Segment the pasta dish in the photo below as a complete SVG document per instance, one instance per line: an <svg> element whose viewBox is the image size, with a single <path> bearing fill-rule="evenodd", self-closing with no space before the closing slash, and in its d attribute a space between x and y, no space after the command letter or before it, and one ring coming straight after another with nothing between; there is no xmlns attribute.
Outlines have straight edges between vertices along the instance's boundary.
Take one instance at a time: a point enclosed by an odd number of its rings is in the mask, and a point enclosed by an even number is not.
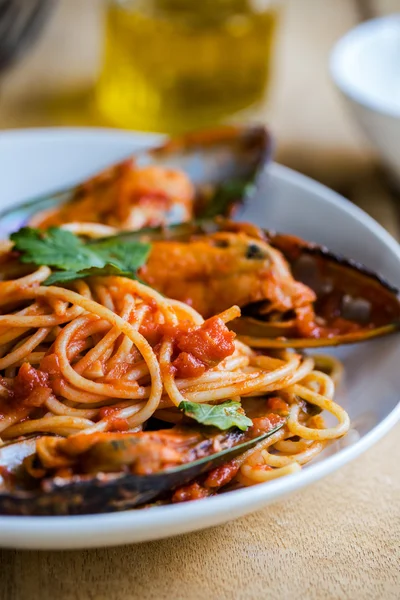
<svg viewBox="0 0 400 600"><path fill-rule="evenodd" d="M35 454L25 460L26 478L42 479L121 470L144 475L171 468L265 433L274 432L245 453L208 473L206 477L177 488L170 498L175 501L209 495L231 482L247 485L296 471L303 464L318 454L329 440L342 436L349 429L349 419L345 411L333 401L334 379L339 373L339 366L328 360L317 370L313 359L288 351L273 354L256 352L237 340L226 324L241 313L236 306L204 321L199 312L180 302L167 299L150 287L126 278L111 276L77 281L68 288L42 285L51 273L49 267L41 267L32 273L17 278L18 265L3 262L3 271L13 272L13 278L0 283L2 314L0 318L1 378L1 434L4 441L17 440L24 436L39 435ZM323 409L337 417L338 423L328 428L319 414ZM233 425L238 430L233 434L228 433Z"/></svg>
<svg viewBox="0 0 400 600"><path fill-rule="evenodd" d="M321 274L331 276L331 289L312 287L297 278L291 259L296 240L263 237L254 226L225 223L217 234L196 230L184 239L153 239L148 231L120 235L117 221L93 222L64 221L69 208L39 217L1 244L0 256L0 512L11 514L70 514L115 510L194 500L292 474L320 454L328 443L345 435L351 426L348 414L333 398L342 374L342 364L328 355L307 355L303 347L355 341L390 332L400 307L396 293L382 281L352 263L334 262L342 277L333 278L332 256L318 252L318 265L325 256ZM342 301L345 295L363 296L362 319ZM141 229L149 214L147 201L145 217L128 222L132 230ZM309 244L295 246L312 256ZM157 174L157 185L162 188L166 179L161 178ZM157 203L163 194L157 187Z"/></svg>

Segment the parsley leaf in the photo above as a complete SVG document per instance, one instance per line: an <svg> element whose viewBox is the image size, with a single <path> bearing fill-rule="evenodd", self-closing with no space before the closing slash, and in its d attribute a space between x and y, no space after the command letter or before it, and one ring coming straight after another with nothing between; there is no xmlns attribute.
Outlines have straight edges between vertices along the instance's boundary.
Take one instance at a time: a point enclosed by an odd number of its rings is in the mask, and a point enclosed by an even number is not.
<svg viewBox="0 0 400 600"><path fill-rule="evenodd" d="M136 274L131 271L124 271L112 264L106 264L105 266L100 268L96 267L79 271L55 271L45 280L44 285L48 286L56 284L65 283L77 279L81 279L92 276L123 276L129 278L136 278Z"/></svg>
<svg viewBox="0 0 400 600"><path fill-rule="evenodd" d="M151 245L147 243L137 242L124 242L113 239L113 240L96 243L91 243L89 247L93 250L107 262L119 267L123 271L134 271L145 263L148 257L150 251Z"/></svg>
<svg viewBox="0 0 400 600"><path fill-rule="evenodd" d="M10 239L14 242L14 248L21 253L20 260L25 263L32 263L38 265L45 265L59 270L52 273L44 283L50 285L61 283L96 275L96 276L115 275L136 278L136 270L145 263L151 248L150 244L139 242L122 242L115 239L86 245L79 237L68 231L59 228L53 227L45 232L29 227L25 227L11 235Z"/></svg>
<svg viewBox="0 0 400 600"><path fill-rule="evenodd" d="M31 263L56 267L65 270L72 270L77 271L92 266L100 267L104 265L104 260L95 253L90 246L86 246L79 238L69 231L54 227L45 232L29 227L25 227L10 235L10 239L14 242L14 247L22 253L20 260L25 263Z"/></svg>
<svg viewBox="0 0 400 600"><path fill-rule="evenodd" d="M213 405L202 403L196 403L188 401L182 401L178 408L184 412L186 416L191 417L199 423L216 427L222 430L226 430L236 426L243 431L246 431L248 427L252 425L252 420L246 416L240 403L232 400L230 400L218 405Z"/></svg>

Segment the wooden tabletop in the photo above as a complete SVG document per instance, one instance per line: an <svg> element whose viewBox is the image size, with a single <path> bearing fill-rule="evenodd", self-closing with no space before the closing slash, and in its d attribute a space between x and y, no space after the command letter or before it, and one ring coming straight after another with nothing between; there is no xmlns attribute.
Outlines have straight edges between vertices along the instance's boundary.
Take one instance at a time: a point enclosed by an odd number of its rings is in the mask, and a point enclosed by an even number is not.
<svg viewBox="0 0 400 600"><path fill-rule="evenodd" d="M284 599L288 598L370 600L400 598L399 550L400 518L399 425L392 432L365 454L333 475L261 511L223 526L171 539L118 548L68 552L39 552L3 551L0 555L0 600L86 600L175 599ZM400 240L399 199L390 192L377 160L343 106L329 79L327 61L331 45L360 18L359 5L381 11L400 10L400 0L382 0L364 3L347 0L287 0L282 22L272 95L257 116L269 122L278 139L278 160L330 185L360 205ZM16 69L5 77L0 88L0 128L89 122L86 114L64 116L42 108L41 96L88 83L95 78L99 48L100 0L61 0L42 39Z"/></svg>

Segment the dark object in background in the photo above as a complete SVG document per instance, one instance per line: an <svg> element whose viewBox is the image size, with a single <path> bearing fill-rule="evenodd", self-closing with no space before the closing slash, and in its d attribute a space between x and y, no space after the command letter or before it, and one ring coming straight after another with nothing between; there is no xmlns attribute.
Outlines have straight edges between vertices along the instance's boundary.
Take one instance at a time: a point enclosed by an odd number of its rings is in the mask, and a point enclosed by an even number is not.
<svg viewBox="0 0 400 600"><path fill-rule="evenodd" d="M22 55L36 39L40 32L51 10L55 4L55 0L0 0L0 71L3 71Z"/></svg>
<svg viewBox="0 0 400 600"><path fill-rule="evenodd" d="M377 16L373 6L374 2L370 0L355 0L355 4L356 8L359 18L363 21L371 19Z"/></svg>

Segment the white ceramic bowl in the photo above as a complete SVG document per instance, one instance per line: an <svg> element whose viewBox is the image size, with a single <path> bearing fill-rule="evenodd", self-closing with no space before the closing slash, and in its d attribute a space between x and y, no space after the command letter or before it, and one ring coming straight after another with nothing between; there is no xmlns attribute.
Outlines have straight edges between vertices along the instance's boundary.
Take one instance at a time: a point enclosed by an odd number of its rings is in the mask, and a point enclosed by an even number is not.
<svg viewBox="0 0 400 600"><path fill-rule="evenodd" d="M398 14L369 21L358 26L341 38L332 51L330 65L331 74L334 81L346 98L351 111L378 152L398 185L400 185L400 13Z"/></svg>
<svg viewBox="0 0 400 600"><path fill-rule="evenodd" d="M315 461L298 473L267 483L196 502L110 514L64 517L0 517L0 546L43 549L61 549L103 546L145 541L187 532L220 524L255 510L327 475L359 455L376 442L399 420L400 348L398 335L336 350L328 349L344 361L346 376L336 398L348 410L352 423L352 430L346 437L332 445ZM293 233L326 245L366 264L386 277L395 285L400 286L400 248L396 241L369 216L334 192L314 181L284 167L272 164L265 174L257 194L238 216L263 226ZM155 143L156 137L111 130L78 129L74 130L53 129L0 133L0 208L73 183L114 161L122 158L138 147ZM349 485L357 485L357 481L349 481Z"/></svg>

